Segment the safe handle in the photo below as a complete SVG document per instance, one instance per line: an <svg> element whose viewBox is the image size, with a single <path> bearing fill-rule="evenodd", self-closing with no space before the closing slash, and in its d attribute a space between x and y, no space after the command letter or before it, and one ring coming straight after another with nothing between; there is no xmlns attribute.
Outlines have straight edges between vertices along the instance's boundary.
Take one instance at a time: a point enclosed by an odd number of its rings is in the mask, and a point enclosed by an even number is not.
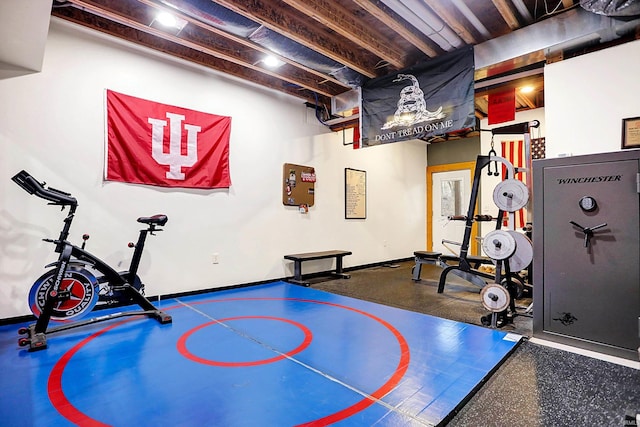
<svg viewBox="0 0 640 427"><path fill-rule="evenodd" d="M590 240L593 236L593 232L598 229L602 228L608 225L607 223L603 223L592 227L584 227L573 221L570 221L570 223L581 230L584 234L584 247L588 247L590 244Z"/></svg>

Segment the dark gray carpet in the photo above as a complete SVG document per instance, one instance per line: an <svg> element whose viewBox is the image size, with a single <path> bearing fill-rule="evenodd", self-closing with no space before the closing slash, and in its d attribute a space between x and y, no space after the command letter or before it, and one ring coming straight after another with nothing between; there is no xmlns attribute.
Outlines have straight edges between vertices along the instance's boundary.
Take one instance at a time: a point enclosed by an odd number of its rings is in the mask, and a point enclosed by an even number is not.
<svg viewBox="0 0 640 427"><path fill-rule="evenodd" d="M625 421L625 416L640 413L640 370L633 369L548 347L534 344L526 340L516 350L449 422L450 426L634 426L636 421ZM437 283L442 270L437 266L423 265L420 283L411 280L413 261L350 271L351 279L326 280L322 278L311 279L312 288L467 323L481 325L481 317L487 313L480 303L479 288L450 274L443 294L437 294ZM532 317L519 316L501 329L528 337L532 336ZM530 299L517 300L517 306L524 308L530 304Z"/></svg>

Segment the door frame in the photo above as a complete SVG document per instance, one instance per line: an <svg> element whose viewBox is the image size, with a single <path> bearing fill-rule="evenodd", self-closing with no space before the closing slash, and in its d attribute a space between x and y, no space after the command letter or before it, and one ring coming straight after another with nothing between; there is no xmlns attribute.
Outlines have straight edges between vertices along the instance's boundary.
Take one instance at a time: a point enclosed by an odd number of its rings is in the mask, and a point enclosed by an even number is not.
<svg viewBox="0 0 640 427"><path fill-rule="evenodd" d="M433 247L430 236L433 234L433 214L432 216L433 203L432 196L433 174L461 170L470 170L471 188L473 188L473 178L474 178L476 162L460 162L441 165L428 166L426 170L426 200L427 204L426 227L426 245L427 251L432 251ZM478 234L477 225L474 221L472 228L469 246L469 255L478 255L479 243L476 238ZM479 204L479 196L477 202ZM468 202L466 206L468 207Z"/></svg>

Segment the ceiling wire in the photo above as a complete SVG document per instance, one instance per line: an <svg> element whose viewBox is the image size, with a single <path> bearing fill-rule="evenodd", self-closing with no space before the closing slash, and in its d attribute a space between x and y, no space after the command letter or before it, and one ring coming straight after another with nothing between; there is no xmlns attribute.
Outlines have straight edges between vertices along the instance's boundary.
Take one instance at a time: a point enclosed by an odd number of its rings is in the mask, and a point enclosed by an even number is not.
<svg viewBox="0 0 640 427"><path fill-rule="evenodd" d="M548 7L547 1L545 0L545 16L548 15L555 13L563 3L561 0L560 0L551 12L549 12Z"/></svg>
<svg viewBox="0 0 640 427"><path fill-rule="evenodd" d="M542 16L534 16L534 21L536 22L545 18L547 18L561 12L567 11L579 6L579 2L575 3L571 6L567 8L559 9L562 4L563 4L562 0L559 0L553 10L549 12L549 7L547 1L548 0L544 0L544 4L545 12ZM538 0L536 0L534 8L534 14L537 14L538 6Z"/></svg>
<svg viewBox="0 0 640 427"><path fill-rule="evenodd" d="M388 61L384 60L380 60L375 64L374 69L378 69L386 67L390 65Z"/></svg>

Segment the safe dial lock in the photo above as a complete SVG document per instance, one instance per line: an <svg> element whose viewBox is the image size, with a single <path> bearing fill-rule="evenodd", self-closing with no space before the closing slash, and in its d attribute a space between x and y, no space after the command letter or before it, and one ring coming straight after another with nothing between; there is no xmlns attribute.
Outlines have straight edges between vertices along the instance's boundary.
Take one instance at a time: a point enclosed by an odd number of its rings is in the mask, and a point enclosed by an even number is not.
<svg viewBox="0 0 640 427"><path fill-rule="evenodd" d="M597 207L597 203L595 199L593 197L589 196L583 196L579 201L579 205L582 210L586 212L590 212L594 211Z"/></svg>

